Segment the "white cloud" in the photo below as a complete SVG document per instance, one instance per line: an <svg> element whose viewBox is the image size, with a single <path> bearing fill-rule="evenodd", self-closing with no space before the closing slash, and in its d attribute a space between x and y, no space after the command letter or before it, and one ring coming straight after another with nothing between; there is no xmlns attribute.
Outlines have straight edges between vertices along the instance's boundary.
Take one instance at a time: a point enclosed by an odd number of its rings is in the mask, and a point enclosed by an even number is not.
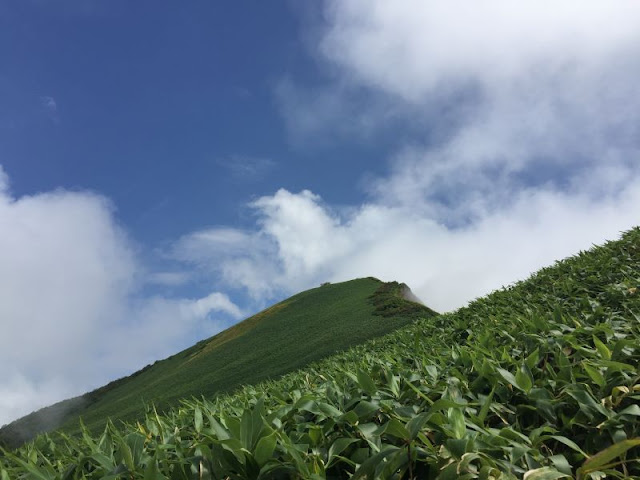
<svg viewBox="0 0 640 480"><path fill-rule="evenodd" d="M233 249L218 241L209 242L205 234L184 237L182 247L197 240L198 248L188 252L193 260L210 258L212 250L225 261L207 264L234 285L244 286L259 297L280 289L289 293L325 281L372 275L409 282L428 303L445 311L524 276L548 263L616 235L638 221L635 209L640 183L640 3L628 1L555 2L491 0L485 2L435 1L326 1L326 24L316 52L330 79L314 86L298 85L290 77L280 84L276 93L288 126L296 135L309 137L355 132L374 141L372 133L391 124L407 126L409 142L400 145L391 161L391 174L370 183L370 202L338 216L307 191L296 194L281 190L252 204L261 218L254 233L215 229L211 235L243 236ZM252 245L252 250L271 253L272 262L243 252L237 245ZM271 278L268 288L255 278Z"/></svg>
<svg viewBox="0 0 640 480"><path fill-rule="evenodd" d="M333 88L336 96L342 96L345 82L369 88L377 96L395 98L406 110L405 125L424 123L423 134L414 136L412 145L404 145L394 162L395 176L379 183L377 191L389 201L414 202L429 195L433 201L447 195L463 199L469 194L485 196L492 191L520 187L517 176L524 176L527 182L569 181L569 176L613 161L622 168L638 164L640 111L640 3L626 0L571 2L489 0L485 2L446 1L351 1L328 1L325 35L318 48L326 60L342 72ZM450 126L439 145L425 143L429 133L444 127L430 109L434 105L449 104L461 117Z"/></svg>
<svg viewBox="0 0 640 480"><path fill-rule="evenodd" d="M158 296L146 297L135 302L130 306L127 316L121 319L116 328L104 332L103 342L112 346L99 352L101 364L108 365L112 369L130 371L133 366L137 368L175 353L182 348L186 348L200 339L209 337L229 326L229 318L237 320L245 315L225 294L214 292L202 298L167 298ZM131 349L135 349L135 355L127 354Z"/></svg>
<svg viewBox="0 0 640 480"><path fill-rule="evenodd" d="M545 72L557 73L574 68L599 68L602 62L608 63L612 56L633 53L640 39L640 4L631 0L604 2L597 0L576 1L527 0L516 2L505 0L489 0L481 2L428 0L402 0L391 2L380 0L337 0L327 2L327 30L319 48L329 60L341 66L355 80L414 101L433 93L442 94L473 81L488 85Z"/></svg>
<svg viewBox="0 0 640 480"><path fill-rule="evenodd" d="M0 410L0 425L18 416L50 403L88 390L173 352L182 344L214 333L222 328L225 319L238 317L242 314L226 295L214 293L199 299L144 298L138 295L143 279L131 242L117 225L110 203L102 197L88 192L69 192L62 190L17 198L8 194L8 177L0 166L0 310L2 333L0 340L0 362L3 366L0 388L2 403Z"/></svg>
<svg viewBox="0 0 640 480"><path fill-rule="evenodd" d="M245 155L232 155L232 156L220 159L215 162L227 170L233 178L240 181L254 181L263 177L276 166L276 162L267 158L247 156Z"/></svg>
<svg viewBox="0 0 640 480"><path fill-rule="evenodd" d="M5 421L9 421L30 412L34 406L39 406L50 405L68 396L69 392L73 390L73 386L68 384L63 380L59 378L53 379L45 379L40 382L35 382L31 379L15 371L9 371L0 384L0 412L2 412L0 419L0 427Z"/></svg>
<svg viewBox="0 0 640 480"><path fill-rule="evenodd" d="M636 207L640 201L640 178L636 179L614 195L597 199L585 194L574 195L551 190L538 189L519 192L505 208L488 213L475 222L462 228L451 229L407 208L367 204L348 214L340 216L333 214L321 204L319 198L307 191L296 194L282 190L253 204L260 216L259 228L252 234L242 232L243 238L248 236L265 251L270 250L275 253L268 258L235 252L223 263L206 263L213 272L224 275L227 282L237 287L244 287L256 296L291 293L315 286L325 281L340 281L363 276L375 276L384 280L398 280L408 283L417 295L430 306L441 311L451 310L474 298L521 279L554 261L618 236L620 232L634 225L638 218ZM181 252L195 262L208 260L206 236L199 232L200 249ZM214 241L209 248L224 257L224 247ZM255 279L269 279L269 289ZM235 276L228 275L229 271L242 272Z"/></svg>
<svg viewBox="0 0 640 480"><path fill-rule="evenodd" d="M51 120L55 123L59 123L58 108L57 102L53 97L49 96L42 96L40 99L41 105Z"/></svg>
<svg viewBox="0 0 640 480"><path fill-rule="evenodd" d="M515 191L533 186L576 189L576 178L585 179L594 171L608 170L607 178L636 174L640 163L640 3L628 0L572 2L489 0L485 2L400 0L396 2L351 0L326 2L324 33L316 49L321 66L331 72L330 81L310 87L287 80L277 93L285 120L300 145L323 138L344 138L345 131L353 137L375 142L375 132L400 131L396 154L390 159L392 175L372 182L369 190L375 202L394 205L411 205L430 217L455 226L509 201ZM593 185L600 194L609 191L602 185Z"/></svg>
<svg viewBox="0 0 640 480"><path fill-rule="evenodd" d="M276 91L287 125L295 134L309 137L357 132L375 142L373 133L391 125L404 132L390 161L391 173L369 183L369 203L348 206L342 213L333 211L309 190L296 194L283 190L252 203L260 218L253 233L220 227L185 236L176 246L177 255L210 270L232 285L246 288L256 297L267 297L277 291L290 293L324 282L371 275L408 282L426 302L440 310L450 310L479 295L519 279L554 260L613 237L638 222L636 207L640 182L640 3L628 1L600 2L489 0L485 2L400 0L338 0L326 2L326 23L316 53L328 80L310 86L284 80Z"/></svg>
<svg viewBox="0 0 640 480"><path fill-rule="evenodd" d="M45 96L41 97L41 103L43 107L52 113L56 113L57 109L57 104L54 98L49 96Z"/></svg>
<svg viewBox="0 0 640 480"><path fill-rule="evenodd" d="M408 282L427 303L442 311L454 308L479 295L519 279L548 263L610 238L638 223L637 205L640 185L640 4L629 0L572 2L488 0L484 2L399 0L338 0L326 2L326 23L316 51L320 66L331 72L325 84L298 85L288 78L277 92L286 123L297 135L311 138L344 134L344 118L351 122L350 131L376 142L374 133L391 127L404 132L390 161L391 173L369 183L369 202L337 216L306 191L298 195L283 191L254 203L262 217L254 237L277 254L269 265L239 256L236 260L243 275L233 280L251 290L256 286L247 280L268 269L272 283L288 293L325 281L371 275Z"/></svg>
<svg viewBox="0 0 640 480"><path fill-rule="evenodd" d="M8 192L9 188L9 178L4 169L0 167L0 194L5 194Z"/></svg>

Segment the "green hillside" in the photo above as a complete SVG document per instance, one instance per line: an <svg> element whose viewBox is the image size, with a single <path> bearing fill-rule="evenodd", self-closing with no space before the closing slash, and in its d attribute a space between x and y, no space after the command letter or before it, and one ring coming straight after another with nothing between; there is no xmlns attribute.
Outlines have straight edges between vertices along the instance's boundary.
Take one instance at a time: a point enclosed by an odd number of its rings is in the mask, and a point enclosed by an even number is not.
<svg viewBox="0 0 640 480"><path fill-rule="evenodd" d="M130 421L144 416L145 403L153 402L160 411L177 403L180 398L207 397L236 388L241 385L276 377L373 337L387 333L410 322L418 316L430 316L433 312L426 307L402 299L405 286L394 282L385 284L374 278L365 278L337 284L329 284L298 294L263 311L234 326L175 355L145 368L128 377L118 380L85 395L59 403L22 418L0 429L0 442L13 447L33 437L35 433L52 430L61 426L68 432L79 431L79 415L90 430L98 431L102 429L107 418Z"/></svg>
<svg viewBox="0 0 640 480"><path fill-rule="evenodd" d="M143 422L121 429L108 424L101 435L76 438L45 436L0 460L3 478L79 479L120 478L186 479L521 479L529 480L629 478L640 479L640 231L637 227L618 240L545 268L527 280L480 299L454 313L424 319L275 380L247 387L233 394L200 401L192 400L163 416L150 411Z"/></svg>

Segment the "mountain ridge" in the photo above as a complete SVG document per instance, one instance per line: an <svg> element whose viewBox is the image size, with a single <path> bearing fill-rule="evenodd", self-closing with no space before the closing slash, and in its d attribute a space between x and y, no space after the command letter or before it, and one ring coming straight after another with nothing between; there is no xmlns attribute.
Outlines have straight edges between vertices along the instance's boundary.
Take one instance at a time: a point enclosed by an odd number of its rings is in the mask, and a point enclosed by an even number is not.
<svg viewBox="0 0 640 480"><path fill-rule="evenodd" d="M299 293L273 305L213 336L202 340L186 349L82 395L61 401L33 412L0 428L0 443L13 448L33 438L36 434L61 428L72 433L79 431L78 417L82 417L89 428L100 430L107 418L130 421L143 414L145 404L152 402L161 410L177 404L181 398L208 396L230 391L242 385L276 377L342 350L410 323L415 318L433 316L435 312L422 304L405 298L411 291L405 284L396 282L385 283L371 277L332 284L326 284ZM288 333L299 341L290 346L284 335ZM279 348L264 348L275 344Z"/></svg>

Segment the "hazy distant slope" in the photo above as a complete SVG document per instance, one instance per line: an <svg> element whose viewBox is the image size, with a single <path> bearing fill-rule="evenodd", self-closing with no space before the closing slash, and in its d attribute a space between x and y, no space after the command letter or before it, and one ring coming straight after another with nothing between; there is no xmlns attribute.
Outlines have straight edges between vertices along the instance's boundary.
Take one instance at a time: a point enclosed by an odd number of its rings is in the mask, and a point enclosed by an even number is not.
<svg viewBox="0 0 640 480"><path fill-rule="evenodd" d="M395 282L383 283L373 278L364 278L337 284L329 284L303 292L273 306L228 329L181 352L131 375L79 397L61 402L24 417L0 429L0 441L12 446L19 444L33 437L35 433L64 426L64 430L73 431L77 429L79 415L90 429L100 429L108 417L114 420L130 420L142 415L145 403L152 402L161 409L176 404L180 398L208 396L246 384L277 376L374 337L382 335L406 324L416 317L426 317L436 314L431 309L405 299L407 286Z"/></svg>

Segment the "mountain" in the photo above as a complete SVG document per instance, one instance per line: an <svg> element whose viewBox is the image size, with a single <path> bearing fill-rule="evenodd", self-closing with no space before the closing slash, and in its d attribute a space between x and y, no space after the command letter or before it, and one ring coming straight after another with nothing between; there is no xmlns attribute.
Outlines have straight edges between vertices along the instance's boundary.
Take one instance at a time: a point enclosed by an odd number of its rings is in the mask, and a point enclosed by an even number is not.
<svg viewBox="0 0 640 480"><path fill-rule="evenodd" d="M335 284L325 284L282 301L220 333L168 358L81 396L63 401L30 414L0 428L0 442L13 448L31 439L38 433L60 428L71 433L79 431L79 417L91 431L100 431L109 417L113 422L134 420L143 417L147 403L152 402L160 412L178 404L182 398L209 397L249 384L276 377L321 359L331 354L406 325L417 318L434 316L435 312L420 304L406 285L395 282L385 283L371 277Z"/></svg>

